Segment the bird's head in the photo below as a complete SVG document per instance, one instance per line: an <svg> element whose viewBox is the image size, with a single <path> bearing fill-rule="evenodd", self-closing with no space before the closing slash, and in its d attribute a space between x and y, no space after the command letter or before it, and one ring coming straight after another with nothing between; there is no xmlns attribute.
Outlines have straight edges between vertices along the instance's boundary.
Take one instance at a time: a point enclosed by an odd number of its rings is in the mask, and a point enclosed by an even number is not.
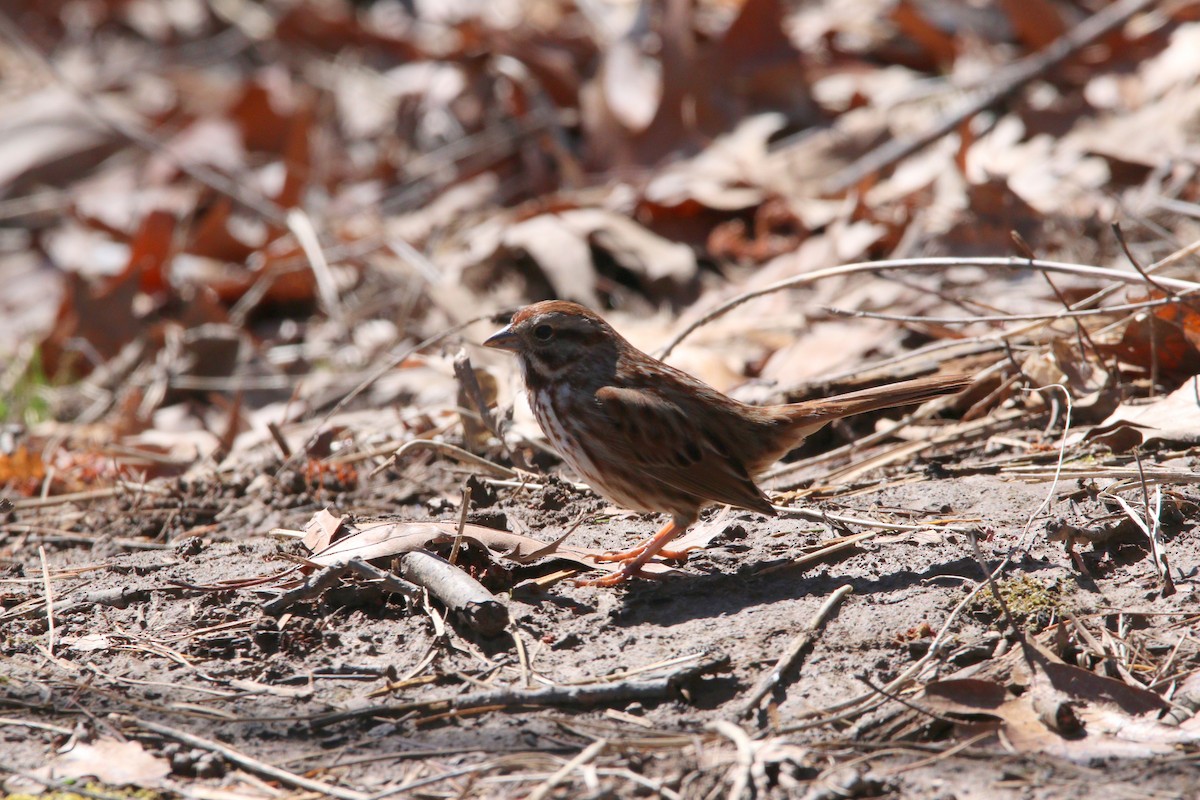
<svg viewBox="0 0 1200 800"><path fill-rule="evenodd" d="M517 353L526 378L530 385L577 374L583 369L613 368L624 340L599 316L577 303L556 300L536 303L520 309L512 318L508 325L484 341L485 346Z"/></svg>

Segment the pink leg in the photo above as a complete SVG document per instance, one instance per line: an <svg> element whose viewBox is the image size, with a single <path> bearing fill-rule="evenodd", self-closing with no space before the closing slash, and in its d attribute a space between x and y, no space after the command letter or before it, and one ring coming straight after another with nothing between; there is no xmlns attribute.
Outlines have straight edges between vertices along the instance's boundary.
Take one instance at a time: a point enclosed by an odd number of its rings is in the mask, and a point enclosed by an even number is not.
<svg viewBox="0 0 1200 800"><path fill-rule="evenodd" d="M627 551L600 556L596 560L625 562L625 566L622 570L594 580L582 581L577 584L583 586L611 586L619 584L640 573L641 567L657 555L662 555L668 558L677 558L685 554L665 550L666 545L675 537L685 531L689 523L681 524L677 519L672 519L657 533L644 542Z"/></svg>
<svg viewBox="0 0 1200 800"><path fill-rule="evenodd" d="M658 545L652 554L671 560L687 558L687 550L669 550L664 546L672 538L682 532L685 528L674 530L675 523L673 520L668 523L654 535L640 542L630 549L622 551L612 551L596 556L595 560L602 562L626 562L634 559L641 555L648 549ZM672 532L663 538L666 533L670 528Z"/></svg>

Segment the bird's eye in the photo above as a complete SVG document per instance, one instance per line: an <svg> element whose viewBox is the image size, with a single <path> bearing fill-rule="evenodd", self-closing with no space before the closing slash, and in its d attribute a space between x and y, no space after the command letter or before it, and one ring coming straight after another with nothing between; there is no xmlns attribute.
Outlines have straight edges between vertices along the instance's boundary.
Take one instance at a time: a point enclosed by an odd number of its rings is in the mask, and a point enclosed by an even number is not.
<svg viewBox="0 0 1200 800"><path fill-rule="evenodd" d="M533 333L538 340L545 342L550 340L554 334L553 328L547 324L542 324L534 328Z"/></svg>

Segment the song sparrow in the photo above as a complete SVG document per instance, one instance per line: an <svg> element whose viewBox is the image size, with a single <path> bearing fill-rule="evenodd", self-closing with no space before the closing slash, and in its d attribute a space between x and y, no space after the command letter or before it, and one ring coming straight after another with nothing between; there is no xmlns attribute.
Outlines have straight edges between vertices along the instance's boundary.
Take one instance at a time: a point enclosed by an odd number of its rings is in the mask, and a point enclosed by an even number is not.
<svg viewBox="0 0 1200 800"><path fill-rule="evenodd" d="M625 562L624 570L591 583L612 586L636 574L653 556L680 557L665 549L670 540L687 529L708 504L726 504L773 516L772 504L753 479L826 423L849 415L920 402L960 390L971 382L969 376L931 376L822 399L784 405L752 406L734 400L697 379L638 350L596 314L575 303L548 300L518 310L509 325L485 340L484 345L514 352L518 355L532 409L543 431L561 456L595 489L614 504L641 511L670 513L672 519L656 534L628 551L610 554L606 560Z"/></svg>

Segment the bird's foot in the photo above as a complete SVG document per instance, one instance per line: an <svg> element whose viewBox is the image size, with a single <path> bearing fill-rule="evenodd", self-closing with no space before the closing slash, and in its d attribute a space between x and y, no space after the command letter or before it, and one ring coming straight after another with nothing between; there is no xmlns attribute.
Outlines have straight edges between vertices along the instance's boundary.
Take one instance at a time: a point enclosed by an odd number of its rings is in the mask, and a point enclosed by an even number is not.
<svg viewBox="0 0 1200 800"><path fill-rule="evenodd" d="M601 578L580 582L576 585L593 586L613 586L624 582L634 576L652 578L659 577L643 573L641 568L657 555L670 559L686 557L686 551L672 551L666 549L667 543L688 527L672 520L653 536L629 550L605 554L595 557L597 561L624 563L623 569Z"/></svg>
<svg viewBox="0 0 1200 800"><path fill-rule="evenodd" d="M643 572L639 564L636 568L629 566L599 578L575 581L575 586L602 587L609 587L622 584L633 578L662 579L660 575Z"/></svg>
<svg viewBox="0 0 1200 800"><path fill-rule="evenodd" d="M594 556L594 560L601 562L626 562L634 560L641 556L653 543L652 537L628 550L620 551L610 551L603 554ZM686 559L690 550L673 550L665 548L658 549L654 554L668 560L681 560Z"/></svg>

